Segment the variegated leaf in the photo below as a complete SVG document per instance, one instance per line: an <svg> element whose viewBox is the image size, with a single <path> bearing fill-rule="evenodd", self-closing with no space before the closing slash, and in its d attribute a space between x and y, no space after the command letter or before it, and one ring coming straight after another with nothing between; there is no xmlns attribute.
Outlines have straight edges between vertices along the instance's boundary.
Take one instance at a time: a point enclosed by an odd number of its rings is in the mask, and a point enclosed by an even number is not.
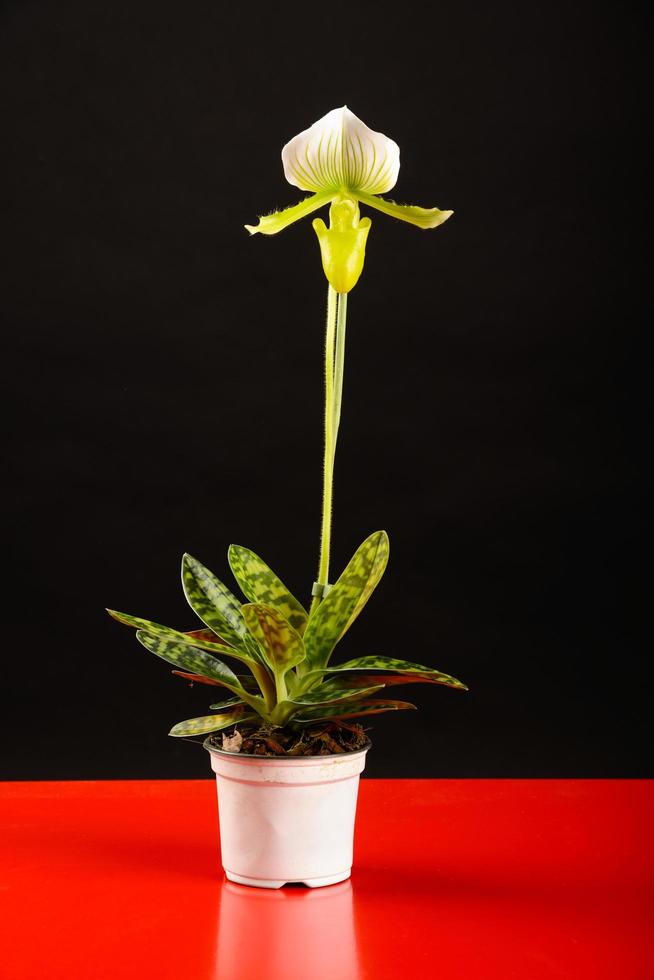
<svg viewBox="0 0 654 980"><path fill-rule="evenodd" d="M213 630L205 629L190 631L181 631L146 619L110 609L106 609L110 616L121 623L157 636L167 637L182 642L186 642L201 647L211 646L210 648L220 647L224 652L228 644L216 634Z"/></svg>
<svg viewBox="0 0 654 980"><path fill-rule="evenodd" d="M200 683L205 685L218 686L224 686L223 682L194 673L185 672L178 670L173 670L172 674L192 683Z"/></svg>
<svg viewBox="0 0 654 980"><path fill-rule="evenodd" d="M235 711L228 714L204 716L183 721L175 725L168 734L177 737L207 734L224 729L237 722L240 723L254 719L256 716L251 714L247 715Z"/></svg>
<svg viewBox="0 0 654 980"><path fill-rule="evenodd" d="M417 675L424 680L462 690L468 690L467 686L457 679L430 667L413 663L405 660L381 656L365 656L316 672L316 676L320 673L334 675L342 672L375 670L388 671L403 675ZM311 674L306 674L304 680L311 679Z"/></svg>
<svg viewBox="0 0 654 980"><path fill-rule="evenodd" d="M249 664L260 661L257 655L244 650L242 646L238 649L230 645L210 629L205 629L183 632L142 618L111 610L106 611L119 622L158 637L182 643L187 643L197 648L219 653L224 656L229 656L244 663Z"/></svg>
<svg viewBox="0 0 654 980"><path fill-rule="evenodd" d="M418 675L396 675L392 674L362 675L354 675L350 677L335 675L328 678L322 688L330 689L332 684L342 687L355 688L365 688L369 686L383 681L383 685L387 687L405 684L436 683L429 678Z"/></svg>
<svg viewBox="0 0 654 980"><path fill-rule="evenodd" d="M221 710L226 708L230 708L240 704L245 706L245 702L239 697L237 696L235 697L229 698L219 702L214 703L209 706L211 710Z"/></svg>
<svg viewBox="0 0 654 980"><path fill-rule="evenodd" d="M296 670L289 670L285 676L285 680L288 696L292 697L294 692L298 689L304 689L302 683L302 679L298 674Z"/></svg>
<svg viewBox="0 0 654 980"><path fill-rule="evenodd" d="M308 663L314 668L326 665L336 644L362 610L382 576L388 560L389 544L386 532L378 531L369 536L360 546L342 574L312 615L304 635Z"/></svg>
<svg viewBox="0 0 654 980"><path fill-rule="evenodd" d="M229 689L240 690L240 685L237 677L227 665L209 654L186 643L178 643L171 639L150 634L139 630L136 635L140 643L148 650L173 665L218 681Z"/></svg>
<svg viewBox="0 0 654 980"><path fill-rule="evenodd" d="M261 603L249 603L242 606L243 617L251 634L258 644L264 659L276 674L283 674L290 668L305 660L305 651L302 638L274 607Z"/></svg>
<svg viewBox="0 0 654 980"><path fill-rule="evenodd" d="M231 545L228 552L228 558L231 569L245 596L252 602L264 603L275 608L300 635L304 632L308 619L308 614L302 605L290 592L281 580L260 557L248 549L237 545Z"/></svg>
<svg viewBox="0 0 654 980"><path fill-rule="evenodd" d="M222 646L229 646L229 644L212 630L207 628L188 631L184 631L184 635L194 642L197 641L203 643L213 643Z"/></svg>
<svg viewBox="0 0 654 980"><path fill-rule="evenodd" d="M198 674L185 672L178 670L173 670L172 674L192 683L201 683L206 685L219 686L224 686L223 682L212 678L204 677ZM242 687L249 692L258 691L258 686L255 679L251 676L247 675L237 675L237 679Z"/></svg>
<svg viewBox="0 0 654 980"><path fill-rule="evenodd" d="M185 595L192 609L208 627L229 643L242 647L246 645L247 631L238 600L231 592L212 572L187 553L183 558L182 567L182 578Z"/></svg>
<svg viewBox="0 0 654 980"><path fill-rule="evenodd" d="M315 690L289 698L290 703L297 705L305 705L309 706L327 704L333 704L341 701L362 698L375 693L384 688L385 683L371 685L365 688L347 687L336 688L325 685Z"/></svg>
<svg viewBox="0 0 654 980"><path fill-rule="evenodd" d="M372 699L368 701L356 701L351 706L341 705L333 705L322 708L318 707L301 712L293 717L293 722L301 725L310 724L323 720L332 719L360 717L391 711L410 709L416 709L416 706L408 702L394 700L386 701Z"/></svg>

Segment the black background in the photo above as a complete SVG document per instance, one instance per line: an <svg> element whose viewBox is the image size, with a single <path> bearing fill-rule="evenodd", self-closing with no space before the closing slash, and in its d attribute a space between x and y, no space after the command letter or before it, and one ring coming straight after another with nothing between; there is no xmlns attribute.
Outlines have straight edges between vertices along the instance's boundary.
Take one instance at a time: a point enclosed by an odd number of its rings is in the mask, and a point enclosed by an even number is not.
<svg viewBox="0 0 654 980"><path fill-rule="evenodd" d="M343 656L379 652L429 663L466 680L470 694L422 686L414 690L420 712L379 718L367 773L380 776L623 776L652 774L645 752L649 706L637 620L645 598L636 563L644 520L638 481L645 372L639 381L638 301L646 174L635 139L647 127L640 9L633 4L440 2L431 12L419 5L286 7L136 0L4 4L2 53L5 274L4 380L9 387L5 561L13 591L4 611L5 777L208 776L203 749L165 736L172 722L206 712L206 690L189 689L102 612L105 604L184 628L194 628L179 583L179 558L186 549L226 578L226 548L232 540L258 551L302 597L314 577L320 516L323 310L325 289L314 232L306 219L275 238L248 237L242 225L303 195L284 181L279 156L282 144L333 107L346 103L370 125L396 138L403 152L396 200L456 210L445 227L425 233L374 212L364 275L350 298L345 396L336 477L334 560L339 569L366 534L385 526L393 549L387 577L341 648Z"/></svg>

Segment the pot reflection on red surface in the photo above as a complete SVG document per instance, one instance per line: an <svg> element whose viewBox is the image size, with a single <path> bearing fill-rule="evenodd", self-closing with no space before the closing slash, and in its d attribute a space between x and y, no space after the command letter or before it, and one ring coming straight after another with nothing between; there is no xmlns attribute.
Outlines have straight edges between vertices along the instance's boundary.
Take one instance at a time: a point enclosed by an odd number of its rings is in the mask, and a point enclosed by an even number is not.
<svg viewBox="0 0 654 980"><path fill-rule="evenodd" d="M215 980L243 980L249 978L305 977L309 980L356 980L361 974L354 924L352 883L348 881L318 889L288 886L276 891L249 887L225 881L221 890L214 973Z"/></svg>
<svg viewBox="0 0 654 980"><path fill-rule="evenodd" d="M651 933L654 873L651 833L654 815L654 782L642 780L362 780L352 880L315 890L294 887L272 892L226 882L220 867L214 781L55 783L0 783L0 979L7 980L330 980L401 980L407 974L425 980L651 980L654 974Z"/></svg>

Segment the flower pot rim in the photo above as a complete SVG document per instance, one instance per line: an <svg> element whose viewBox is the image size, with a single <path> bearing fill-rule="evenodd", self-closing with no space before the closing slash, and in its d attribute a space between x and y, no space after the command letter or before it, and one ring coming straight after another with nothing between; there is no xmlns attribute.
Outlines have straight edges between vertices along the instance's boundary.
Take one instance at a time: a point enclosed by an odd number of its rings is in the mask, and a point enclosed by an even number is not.
<svg viewBox="0 0 654 980"><path fill-rule="evenodd" d="M208 736L202 744L207 751L233 760L248 759L263 763L285 763L299 764L315 760L343 759L367 752L372 746L372 741L368 738L363 746L356 749L349 750L339 753L293 756L286 755L280 756L271 756L248 753L235 752L224 750L208 744L212 736Z"/></svg>

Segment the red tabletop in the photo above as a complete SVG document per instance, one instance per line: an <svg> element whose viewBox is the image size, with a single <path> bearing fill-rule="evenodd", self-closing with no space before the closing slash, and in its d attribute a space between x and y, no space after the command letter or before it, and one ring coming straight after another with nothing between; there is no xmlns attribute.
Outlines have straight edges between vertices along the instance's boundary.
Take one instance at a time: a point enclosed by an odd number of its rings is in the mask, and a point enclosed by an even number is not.
<svg viewBox="0 0 654 980"><path fill-rule="evenodd" d="M406 977L469 980L588 978L595 980L653 980L654 968L652 941L654 782L632 780L362 780L352 880L316 891L297 886L269 892L226 882L220 866L215 788L211 781L128 781L0 784L0 979L5 980L151 980L393 980Z"/></svg>

